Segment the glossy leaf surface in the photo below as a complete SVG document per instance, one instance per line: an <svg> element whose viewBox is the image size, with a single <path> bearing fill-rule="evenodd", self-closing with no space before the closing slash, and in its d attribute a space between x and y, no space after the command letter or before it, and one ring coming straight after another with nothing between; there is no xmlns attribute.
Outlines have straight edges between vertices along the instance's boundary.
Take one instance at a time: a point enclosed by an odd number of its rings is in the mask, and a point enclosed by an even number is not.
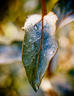
<svg viewBox="0 0 74 96"><path fill-rule="evenodd" d="M44 17L44 26L43 33L42 48L40 52L40 54L38 54L40 48L41 32L41 23L40 19L41 17L40 15L36 15L30 16L27 20L25 24L25 36L24 40L23 45L22 60L25 68L26 69L26 73L28 77L28 79L31 85L36 92L37 90L38 89L42 79L48 67L50 61L55 54L58 46L57 44L57 40L56 42L54 34L55 30L55 25L57 18L54 14L51 13L49 14L48 15ZM52 17L56 18L52 21ZM38 60L38 55L39 57L39 63ZM35 18L36 20L33 19ZM48 19L49 17L49 21Z"/></svg>

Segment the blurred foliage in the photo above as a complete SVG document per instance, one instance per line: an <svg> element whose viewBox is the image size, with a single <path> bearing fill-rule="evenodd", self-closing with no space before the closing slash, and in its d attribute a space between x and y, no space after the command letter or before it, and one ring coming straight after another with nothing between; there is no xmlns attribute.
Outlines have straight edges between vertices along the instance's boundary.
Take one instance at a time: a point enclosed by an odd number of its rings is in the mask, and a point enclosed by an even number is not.
<svg viewBox="0 0 74 96"><path fill-rule="evenodd" d="M47 12L51 11L52 9L58 1L59 0L48 0L47 5Z"/></svg>
<svg viewBox="0 0 74 96"><path fill-rule="evenodd" d="M59 60L55 60L58 66L59 70L60 71L65 72L69 72L67 71L72 69L70 68L74 68L74 38L73 40L74 36L74 22L71 22L65 25L60 28L58 28L57 32L57 36L59 43L59 48L56 58Z"/></svg>
<svg viewBox="0 0 74 96"><path fill-rule="evenodd" d="M28 82L24 68L22 64L21 56L22 46L22 42L24 38L25 33L23 29L22 31L22 28L27 17L28 16L34 14L41 14L41 7L40 0L0 0L0 96L74 96L74 13L73 13L74 11L73 0L46 0L47 12L52 11L58 16L57 28L56 33L56 37L59 43L59 48L57 53L52 60L47 72L47 77L46 79L46 75L43 79L42 83L38 92L36 94L31 87ZM64 25L64 19L65 19L71 15L73 14L70 18L66 20L66 24ZM66 13L70 13L69 15ZM48 87L47 88L47 89L44 88ZM53 7L53 11L52 9ZM62 26L63 24L64 26ZM69 21L71 22L68 22Z"/></svg>

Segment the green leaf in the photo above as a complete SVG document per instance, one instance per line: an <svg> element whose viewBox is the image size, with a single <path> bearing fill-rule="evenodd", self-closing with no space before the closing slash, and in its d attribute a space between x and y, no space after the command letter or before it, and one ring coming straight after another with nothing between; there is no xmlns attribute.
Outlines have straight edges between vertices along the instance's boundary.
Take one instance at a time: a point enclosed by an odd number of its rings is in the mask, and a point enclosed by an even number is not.
<svg viewBox="0 0 74 96"><path fill-rule="evenodd" d="M29 81L34 90L35 90L36 92L39 87L42 79L48 67L50 61L55 54L58 47L57 42L55 39L54 35L51 33L54 33L55 29L55 24L57 19L55 18L55 21L51 21L53 20L52 17L57 17L53 14L52 15L51 17L50 15L52 14L50 13L49 15L45 16L44 19L44 24L43 35L43 39L42 43L43 42L41 51L40 52L40 57L38 53L40 48L41 32L41 23L40 18L41 20L41 16L37 15L30 16L27 20L25 24L25 36L24 40L23 45L22 60L25 68L26 69L26 73ZM39 64L38 61L38 55L39 57ZM49 17L49 21L48 18L48 16Z"/></svg>

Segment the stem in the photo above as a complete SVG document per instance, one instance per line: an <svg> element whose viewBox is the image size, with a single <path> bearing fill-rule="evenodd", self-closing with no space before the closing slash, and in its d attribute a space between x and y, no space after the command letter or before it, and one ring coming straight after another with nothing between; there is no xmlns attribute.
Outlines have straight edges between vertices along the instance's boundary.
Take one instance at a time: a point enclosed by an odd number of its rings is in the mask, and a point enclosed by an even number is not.
<svg viewBox="0 0 74 96"><path fill-rule="evenodd" d="M44 17L47 13L46 9L46 5L45 0L41 0L41 5L42 11L42 15L41 24L42 22L41 29L41 38L40 47L40 51L42 49L42 45L43 37L43 26L44 24L43 19Z"/></svg>
<svg viewBox="0 0 74 96"><path fill-rule="evenodd" d="M47 13L46 9L46 5L45 0L41 0L41 5L42 13L41 24L42 22L41 29L41 35L40 48L38 54L37 64L37 68L38 68L40 56L40 52L42 49L43 37L43 26L44 24L43 19L44 17Z"/></svg>
<svg viewBox="0 0 74 96"><path fill-rule="evenodd" d="M45 0L41 0L41 5L42 13L42 17L43 17L47 14L46 5L46 4Z"/></svg>

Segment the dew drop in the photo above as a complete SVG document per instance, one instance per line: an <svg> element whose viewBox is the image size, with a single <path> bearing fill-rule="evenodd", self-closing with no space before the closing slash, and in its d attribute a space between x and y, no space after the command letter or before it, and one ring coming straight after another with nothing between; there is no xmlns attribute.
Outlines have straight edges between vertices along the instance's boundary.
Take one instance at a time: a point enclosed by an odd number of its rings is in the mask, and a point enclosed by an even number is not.
<svg viewBox="0 0 74 96"><path fill-rule="evenodd" d="M29 42L33 41L31 40L30 38Z"/></svg>
<svg viewBox="0 0 74 96"><path fill-rule="evenodd" d="M53 51L50 51L50 54L53 54Z"/></svg>
<svg viewBox="0 0 74 96"><path fill-rule="evenodd" d="M34 45L32 45L32 50L34 50Z"/></svg>
<svg viewBox="0 0 74 96"><path fill-rule="evenodd" d="M35 34L32 34L32 38L36 38Z"/></svg>
<svg viewBox="0 0 74 96"><path fill-rule="evenodd" d="M34 26L35 30L39 30L38 29L37 25Z"/></svg>

